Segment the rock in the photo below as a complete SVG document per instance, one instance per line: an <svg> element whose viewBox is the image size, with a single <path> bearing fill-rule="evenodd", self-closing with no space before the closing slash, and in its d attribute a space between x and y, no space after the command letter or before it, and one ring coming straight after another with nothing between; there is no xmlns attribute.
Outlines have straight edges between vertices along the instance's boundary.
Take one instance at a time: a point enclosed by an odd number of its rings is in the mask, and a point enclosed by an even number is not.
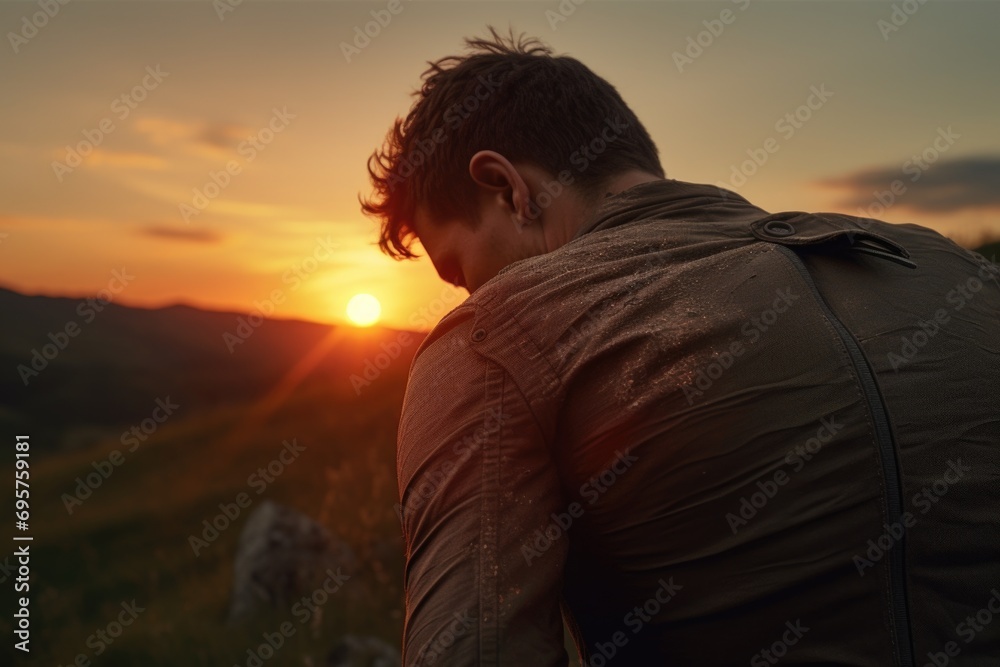
<svg viewBox="0 0 1000 667"><path fill-rule="evenodd" d="M356 570L356 559L350 547L334 537L321 525L309 517L285 506L265 500L249 515L241 533L234 565L233 587L228 618L231 623L253 615L262 606L288 609L293 601L315 589L325 579L327 568L336 572L338 567L348 574Z"/></svg>
<svg viewBox="0 0 1000 667"><path fill-rule="evenodd" d="M327 658L326 667L400 667L400 650L393 646L375 637L363 637L352 635L346 635L332 648Z"/></svg>

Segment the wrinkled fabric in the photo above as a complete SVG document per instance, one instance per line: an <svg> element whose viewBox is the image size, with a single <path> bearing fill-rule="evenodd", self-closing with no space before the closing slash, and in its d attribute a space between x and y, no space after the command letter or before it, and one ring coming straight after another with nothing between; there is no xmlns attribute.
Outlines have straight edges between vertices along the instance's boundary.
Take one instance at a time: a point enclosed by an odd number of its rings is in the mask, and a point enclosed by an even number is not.
<svg viewBox="0 0 1000 667"><path fill-rule="evenodd" d="M913 664L1000 665L1000 268L927 228L829 213L768 213L726 189L668 180L641 184L605 200L572 241L555 251L511 264L443 319L423 342L412 364L399 430L397 459L402 527L406 547L404 665L567 665L563 620L586 665L899 665L903 654L891 599L903 595ZM891 478L878 439L889 437L904 510L898 525L887 523ZM903 580L891 579L889 552L903 555ZM875 403L863 389L866 372L878 389ZM858 345L868 371L852 362L851 346ZM888 417L879 437L879 410Z"/></svg>

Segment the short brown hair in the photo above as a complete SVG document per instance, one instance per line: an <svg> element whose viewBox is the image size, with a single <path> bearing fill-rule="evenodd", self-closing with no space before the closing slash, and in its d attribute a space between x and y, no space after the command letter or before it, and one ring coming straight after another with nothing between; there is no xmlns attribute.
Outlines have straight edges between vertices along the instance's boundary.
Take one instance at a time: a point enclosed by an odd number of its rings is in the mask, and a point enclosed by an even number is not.
<svg viewBox="0 0 1000 667"><path fill-rule="evenodd" d="M422 76L423 83L405 119L397 118L384 143L367 161L374 196L361 200L363 213L381 219L379 246L386 254L398 259L417 257L410 249L414 234L412 222L416 206L423 203L434 220L464 215L476 221L475 192L467 167L472 156L480 150L494 150L513 162L528 162L555 175L569 168L573 187L581 191L597 188L622 171L638 169L664 177L654 142L613 86L572 57L557 56L538 39L500 35L490 26L491 38L466 39L467 56L449 56L431 63ZM622 128L595 160L571 164L572 157L599 136L612 121Z"/></svg>

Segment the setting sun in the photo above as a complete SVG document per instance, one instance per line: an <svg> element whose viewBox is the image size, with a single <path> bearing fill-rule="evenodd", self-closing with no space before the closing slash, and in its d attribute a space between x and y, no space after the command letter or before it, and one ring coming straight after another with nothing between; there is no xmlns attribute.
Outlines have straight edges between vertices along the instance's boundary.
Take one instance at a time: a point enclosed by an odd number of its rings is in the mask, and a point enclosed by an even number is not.
<svg viewBox="0 0 1000 667"><path fill-rule="evenodd" d="M349 320L354 324L358 326L365 327L373 325L378 321L381 314L381 305L377 298L369 294L358 294L351 298L346 307L346 313Z"/></svg>

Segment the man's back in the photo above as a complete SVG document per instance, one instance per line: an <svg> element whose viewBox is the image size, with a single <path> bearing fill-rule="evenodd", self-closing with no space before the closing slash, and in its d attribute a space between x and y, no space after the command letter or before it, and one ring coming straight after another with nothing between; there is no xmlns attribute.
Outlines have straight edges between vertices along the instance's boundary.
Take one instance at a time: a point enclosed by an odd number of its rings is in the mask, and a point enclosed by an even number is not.
<svg viewBox="0 0 1000 667"><path fill-rule="evenodd" d="M654 665L807 664L886 665L957 659L959 664L986 665L1000 653L1000 624L988 625L979 610L1000 611L1000 286L1000 271L928 229L825 214L768 214L734 195L706 186L658 180L610 198L574 240L553 252L512 264L445 319L425 342L414 362L400 433L399 474L407 552L407 659L446 664L558 664L563 661L558 602L560 592L590 664Z"/></svg>

